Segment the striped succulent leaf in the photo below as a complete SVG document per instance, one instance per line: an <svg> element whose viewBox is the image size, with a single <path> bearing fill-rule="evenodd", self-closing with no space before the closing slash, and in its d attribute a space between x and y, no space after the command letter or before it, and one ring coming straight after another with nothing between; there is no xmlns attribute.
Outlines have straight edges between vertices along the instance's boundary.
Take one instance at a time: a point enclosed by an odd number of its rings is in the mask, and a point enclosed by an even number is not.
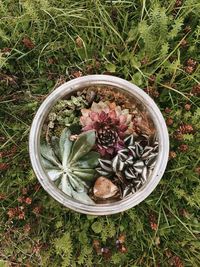
<svg viewBox="0 0 200 267"><path fill-rule="evenodd" d="M119 178L118 181L120 180L120 185L122 188L122 198L132 192L133 193L140 189L141 187L151 175L156 163L158 152L158 141L156 140L150 143L146 136L140 140L134 140L133 135L126 137L125 141L126 147L123 149L118 151L117 155L111 160L99 159L99 163L100 167L96 169L99 174L109 177L115 177Z"/></svg>

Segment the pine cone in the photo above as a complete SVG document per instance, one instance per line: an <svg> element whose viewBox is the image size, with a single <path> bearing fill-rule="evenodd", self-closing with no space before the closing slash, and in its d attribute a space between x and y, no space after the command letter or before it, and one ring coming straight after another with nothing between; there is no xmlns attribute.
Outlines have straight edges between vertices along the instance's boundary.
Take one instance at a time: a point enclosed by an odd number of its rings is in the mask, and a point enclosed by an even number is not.
<svg viewBox="0 0 200 267"><path fill-rule="evenodd" d="M183 134L178 131L177 130L174 134L174 138L179 141L183 140Z"/></svg>
<svg viewBox="0 0 200 267"><path fill-rule="evenodd" d="M187 60L187 66L192 66L190 67L196 68L197 64L198 63L194 60L190 58L190 59Z"/></svg>
<svg viewBox="0 0 200 267"><path fill-rule="evenodd" d="M156 88L152 87L153 86L149 86L147 87L143 90L153 98L155 98L159 97L159 93Z"/></svg>
<svg viewBox="0 0 200 267"><path fill-rule="evenodd" d="M184 48L187 47L188 43L185 39L183 39L180 44L180 46Z"/></svg>
<svg viewBox="0 0 200 267"><path fill-rule="evenodd" d="M198 166L195 170L195 171L199 176L200 174L200 166Z"/></svg>
<svg viewBox="0 0 200 267"><path fill-rule="evenodd" d="M185 106L184 106L186 111L189 111L191 108L191 104L187 104L189 103L185 104Z"/></svg>
<svg viewBox="0 0 200 267"><path fill-rule="evenodd" d="M182 152L186 152L188 149L188 145L186 144L182 144L179 146L179 150Z"/></svg>
<svg viewBox="0 0 200 267"><path fill-rule="evenodd" d="M182 134L189 134L193 133L194 130L192 125L188 124L184 124L179 127L179 132Z"/></svg>
<svg viewBox="0 0 200 267"><path fill-rule="evenodd" d="M175 7L179 7L182 6L182 0L176 0L175 5Z"/></svg>
<svg viewBox="0 0 200 267"><path fill-rule="evenodd" d="M170 151L169 154L169 159L173 159L176 158L177 155L175 151Z"/></svg>
<svg viewBox="0 0 200 267"><path fill-rule="evenodd" d="M171 118L167 118L166 122L167 126L169 126L173 125L174 122L172 118L170 117Z"/></svg>
<svg viewBox="0 0 200 267"><path fill-rule="evenodd" d="M172 110L170 108L166 107L164 111L166 111L164 112L168 114L171 113Z"/></svg>
<svg viewBox="0 0 200 267"><path fill-rule="evenodd" d="M190 58L190 59L187 60L185 70L188 74L191 74L195 70L197 66L197 62L194 60Z"/></svg>
<svg viewBox="0 0 200 267"><path fill-rule="evenodd" d="M151 85L155 83L156 79L156 76L155 75L151 75L148 79L149 84L151 84Z"/></svg>
<svg viewBox="0 0 200 267"><path fill-rule="evenodd" d="M200 84L196 84L198 85L194 85L191 91L191 94L195 96L200 96Z"/></svg>
<svg viewBox="0 0 200 267"><path fill-rule="evenodd" d="M185 71L189 74L193 73L195 69L193 68L195 67L190 66L186 66L185 69Z"/></svg>
<svg viewBox="0 0 200 267"><path fill-rule="evenodd" d="M191 32L191 27L190 26L186 26L184 29L185 34L186 33Z"/></svg>

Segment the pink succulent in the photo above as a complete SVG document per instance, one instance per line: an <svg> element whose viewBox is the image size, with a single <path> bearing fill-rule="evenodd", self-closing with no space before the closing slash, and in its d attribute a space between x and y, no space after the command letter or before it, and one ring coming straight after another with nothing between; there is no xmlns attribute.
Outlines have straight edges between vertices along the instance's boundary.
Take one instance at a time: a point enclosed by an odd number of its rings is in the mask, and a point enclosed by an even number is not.
<svg viewBox="0 0 200 267"><path fill-rule="evenodd" d="M82 115L80 119L80 122L83 127L83 131L87 131L92 129L96 129L97 144L97 148L99 152L103 156L107 154L113 155L117 151L123 148L124 143L123 140L125 135L129 133L130 128L132 124L132 116L127 109L122 110L120 106L116 106L114 102L113 103L109 102L103 102L101 101L98 103L93 102L93 103L90 109L81 109Z"/></svg>

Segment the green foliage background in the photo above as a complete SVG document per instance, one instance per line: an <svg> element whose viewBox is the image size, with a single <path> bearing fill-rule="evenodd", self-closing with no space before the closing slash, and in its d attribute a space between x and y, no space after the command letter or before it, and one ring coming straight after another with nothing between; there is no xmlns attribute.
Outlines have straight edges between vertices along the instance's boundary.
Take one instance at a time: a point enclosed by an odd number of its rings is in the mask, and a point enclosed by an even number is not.
<svg viewBox="0 0 200 267"><path fill-rule="evenodd" d="M1 151L0 202L0 266L135 266L200 266L200 225L199 220L200 192L200 182L198 172L200 153L200 120L199 97L191 93L193 86L199 84L200 69L198 63L200 58L200 4L198 0L175 1L135 1L111 1L89 0L85 1L61 0L0 0L0 147ZM165 175L154 192L142 203L136 207L117 215L100 217L82 215L67 209L56 202L42 189L36 190L37 180L31 168L28 153L28 135L33 117L42 100L60 83L80 74L84 75L94 73L110 73L128 80L143 88L151 87L160 93L155 100L166 118L173 117L173 123L169 128L171 150L176 152L176 157L170 160ZM185 134L180 142L173 137L181 123L191 124L195 131L191 134ZM128 251L124 254L117 250L115 243L120 234L126 235L125 245ZM101 247L110 249L110 256L97 254L92 244L94 240L99 240ZM189 74L186 70L187 62L191 57L198 65ZM17 208L24 212L24 218L20 219L16 216L8 216L9 212ZM33 203L20 202L19 197L30 198ZM178 148L184 143L188 145L188 150L184 152ZM155 75L155 81L152 87L149 77ZM184 107L186 103L192 104L189 112ZM170 115L164 111L166 107L171 109ZM32 41L27 45L27 38ZM24 188L28 189L23 196ZM153 227L152 222L158 226Z"/></svg>

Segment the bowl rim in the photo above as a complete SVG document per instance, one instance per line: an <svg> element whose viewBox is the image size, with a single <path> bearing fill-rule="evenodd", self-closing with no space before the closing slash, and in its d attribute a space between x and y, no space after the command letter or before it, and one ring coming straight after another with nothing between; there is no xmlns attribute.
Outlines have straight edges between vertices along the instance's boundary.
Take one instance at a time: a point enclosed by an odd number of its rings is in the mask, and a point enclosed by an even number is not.
<svg viewBox="0 0 200 267"><path fill-rule="evenodd" d="M29 153L32 166L37 178L44 189L55 199L60 203L69 208L80 213L95 215L109 215L125 211L137 205L149 196L158 184L163 175L168 162L169 148L169 137L166 124L161 112L158 107L150 96L137 86L125 80L115 76L104 75L100 74L83 76L64 83L48 95L41 105L36 113L31 126L29 137ZM73 199L65 194L55 186L53 182L49 179L47 174L46 174L41 162L41 156L39 152L40 140L40 136L43 124L46 117L56 101L67 95L84 87L94 86L95 85L104 85L111 86L122 89L131 94L144 104L149 112L157 130L157 134L159 141L159 152L157 162L153 170L152 176L142 188L132 195L119 201L107 204L102 204L88 205Z"/></svg>

